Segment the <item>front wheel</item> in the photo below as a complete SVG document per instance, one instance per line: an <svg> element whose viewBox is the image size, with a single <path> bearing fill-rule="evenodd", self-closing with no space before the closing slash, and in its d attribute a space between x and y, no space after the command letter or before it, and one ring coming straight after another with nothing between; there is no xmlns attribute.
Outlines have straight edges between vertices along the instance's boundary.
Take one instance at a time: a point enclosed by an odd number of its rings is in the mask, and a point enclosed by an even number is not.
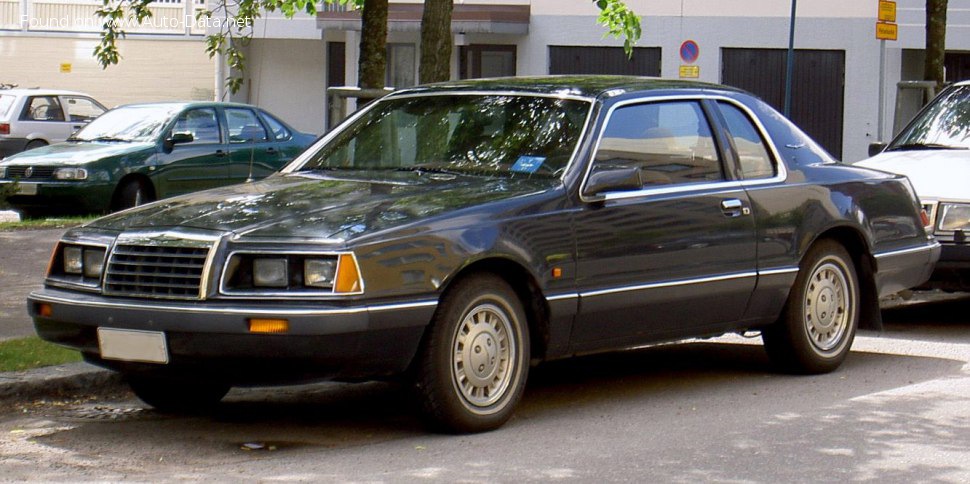
<svg viewBox="0 0 970 484"><path fill-rule="evenodd" d="M162 412L171 413L191 414L202 413L212 410L230 390L229 386L223 383L138 376L132 376L127 379L130 388L137 397L147 404Z"/></svg>
<svg viewBox="0 0 970 484"><path fill-rule="evenodd" d="M494 275L477 275L457 282L446 294L433 319L417 361L415 380L418 399L423 414L435 428L450 432L481 432L498 428L509 419L524 390L529 367L530 343L526 317L518 297L505 281Z"/></svg>
<svg viewBox="0 0 970 484"><path fill-rule="evenodd" d="M859 313L859 294L857 273L851 258L843 246L831 240L823 240L814 245L805 256L781 317L773 326L762 331L762 338L770 358L781 367L794 373L815 374L833 371L840 366L849 352L858 325Z"/></svg>
<svg viewBox="0 0 970 484"><path fill-rule="evenodd" d="M150 192L143 182L133 180L128 182L120 188L116 197L114 205L114 210L122 210L135 207L153 201Z"/></svg>

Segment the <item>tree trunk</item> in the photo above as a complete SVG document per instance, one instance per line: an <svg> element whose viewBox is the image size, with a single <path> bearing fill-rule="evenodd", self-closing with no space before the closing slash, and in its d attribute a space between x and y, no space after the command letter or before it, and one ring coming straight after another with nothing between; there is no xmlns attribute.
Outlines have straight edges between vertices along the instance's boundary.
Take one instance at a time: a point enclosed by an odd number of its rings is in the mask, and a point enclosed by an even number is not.
<svg viewBox="0 0 970 484"><path fill-rule="evenodd" d="M446 81L450 79L451 71L450 63L452 52L452 46L451 23L453 7L453 0L425 0L421 25L421 45L419 73L419 82L424 83Z"/></svg>
<svg viewBox="0 0 970 484"><path fill-rule="evenodd" d="M945 54L946 17L948 0L926 0L926 41L925 50L926 56L924 68L924 79L935 81L939 89L945 82L944 64Z"/></svg>
<svg viewBox="0 0 970 484"><path fill-rule="evenodd" d="M388 0L365 0L362 13L362 25L360 45L360 53L358 77L358 87L365 89L379 89L384 87L385 83L387 29L388 17Z"/></svg>

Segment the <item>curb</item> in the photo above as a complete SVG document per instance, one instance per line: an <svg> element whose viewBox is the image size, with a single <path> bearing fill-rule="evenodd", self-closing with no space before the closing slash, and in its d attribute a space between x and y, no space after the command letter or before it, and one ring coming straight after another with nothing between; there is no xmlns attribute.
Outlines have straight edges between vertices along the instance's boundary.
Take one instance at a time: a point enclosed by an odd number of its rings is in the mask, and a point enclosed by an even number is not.
<svg viewBox="0 0 970 484"><path fill-rule="evenodd" d="M35 400L48 397L67 397L82 394L118 392L126 388L119 373L108 370L83 362L62 365L17 372L8 372L0 373L0 403L9 403Z"/></svg>

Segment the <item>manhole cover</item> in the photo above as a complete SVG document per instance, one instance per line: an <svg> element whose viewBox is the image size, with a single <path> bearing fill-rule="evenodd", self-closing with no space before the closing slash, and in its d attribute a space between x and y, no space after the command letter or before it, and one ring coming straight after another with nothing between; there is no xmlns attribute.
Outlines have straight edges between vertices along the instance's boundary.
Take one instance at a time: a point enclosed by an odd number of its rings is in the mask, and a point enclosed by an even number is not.
<svg viewBox="0 0 970 484"><path fill-rule="evenodd" d="M103 405L88 405L71 409L65 412L67 417L91 421L115 421L130 420L143 417L148 413L144 409L137 407L119 407Z"/></svg>

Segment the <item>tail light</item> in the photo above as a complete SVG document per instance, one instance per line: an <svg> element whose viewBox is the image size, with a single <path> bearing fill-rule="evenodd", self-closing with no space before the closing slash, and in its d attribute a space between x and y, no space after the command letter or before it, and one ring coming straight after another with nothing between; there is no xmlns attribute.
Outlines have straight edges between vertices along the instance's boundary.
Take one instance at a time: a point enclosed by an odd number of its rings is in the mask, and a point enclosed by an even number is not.
<svg viewBox="0 0 970 484"><path fill-rule="evenodd" d="M920 216L923 226L929 229L932 225L932 222L928 213L926 209L921 209L920 214Z"/></svg>
<svg viewBox="0 0 970 484"><path fill-rule="evenodd" d="M8 123L0 123L0 134L5 135L9 135L10 133L10 124Z"/></svg>

